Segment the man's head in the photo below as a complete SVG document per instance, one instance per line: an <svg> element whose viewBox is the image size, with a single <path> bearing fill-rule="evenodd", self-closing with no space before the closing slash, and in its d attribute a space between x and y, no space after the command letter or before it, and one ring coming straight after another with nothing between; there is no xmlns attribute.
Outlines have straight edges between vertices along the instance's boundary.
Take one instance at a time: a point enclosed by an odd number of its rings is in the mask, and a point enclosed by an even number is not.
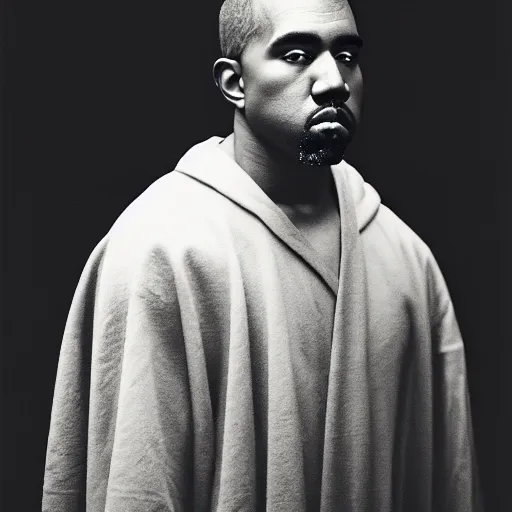
<svg viewBox="0 0 512 512"><path fill-rule="evenodd" d="M296 161L312 165L332 165L341 161L344 152L353 135L360 116L362 97L362 77L357 60L359 49L361 43L351 9L346 0L226 0L219 16L221 45L224 56L215 63L214 70L215 79L224 96L236 107L236 116L246 132L259 143Z"/></svg>

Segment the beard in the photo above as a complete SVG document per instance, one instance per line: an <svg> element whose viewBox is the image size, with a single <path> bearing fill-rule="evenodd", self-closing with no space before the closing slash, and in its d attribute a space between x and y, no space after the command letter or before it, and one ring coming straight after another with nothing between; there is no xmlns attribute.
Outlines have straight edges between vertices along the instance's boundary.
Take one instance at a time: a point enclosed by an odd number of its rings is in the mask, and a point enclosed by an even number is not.
<svg viewBox="0 0 512 512"><path fill-rule="evenodd" d="M344 140L335 134L331 133L321 133L313 134L308 130L304 129L299 139L298 150L298 157L300 163L314 167L332 165L336 165L342 161L347 144Z"/></svg>

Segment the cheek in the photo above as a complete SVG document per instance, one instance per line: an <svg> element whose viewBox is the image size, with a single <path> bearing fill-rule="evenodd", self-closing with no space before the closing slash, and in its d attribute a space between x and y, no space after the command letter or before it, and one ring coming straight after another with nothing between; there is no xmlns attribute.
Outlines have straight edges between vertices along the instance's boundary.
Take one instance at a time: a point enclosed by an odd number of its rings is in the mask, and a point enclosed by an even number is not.
<svg viewBox="0 0 512 512"><path fill-rule="evenodd" d="M242 57L241 62L245 86L245 107L247 116L260 114L267 117L284 116L288 119L295 117L297 113L302 111L301 105L309 97L309 91L305 79L298 70L281 60L267 57L263 48L260 44L253 44L248 46ZM287 115L287 110L292 111Z"/></svg>
<svg viewBox="0 0 512 512"><path fill-rule="evenodd" d="M350 78L348 82L350 89L350 97L347 103L349 107L352 111L358 121L360 120L362 104L363 100L363 79L361 71L358 67Z"/></svg>
<svg viewBox="0 0 512 512"><path fill-rule="evenodd" d="M309 91L307 87L307 80L305 76L299 72L298 68L294 68L278 59L268 60L269 61L260 62L258 66L254 66L247 70L246 82L249 86L247 92L269 101L289 100L289 98L294 97L298 99L302 97L309 97Z"/></svg>
<svg viewBox="0 0 512 512"><path fill-rule="evenodd" d="M289 108L289 103L281 95L273 96L269 94L265 96L257 98L251 97L246 98L245 113L248 123L254 128L258 128L273 133L276 127L281 130L285 127L290 127L296 124L293 109Z"/></svg>
<svg viewBox="0 0 512 512"><path fill-rule="evenodd" d="M253 77L246 85L246 98L245 107L248 120L255 120L269 124L280 124L284 123L290 126L301 124L300 114L303 109L304 102L309 97L305 92L304 80L294 76L285 75L274 70L274 73L262 74L258 77Z"/></svg>

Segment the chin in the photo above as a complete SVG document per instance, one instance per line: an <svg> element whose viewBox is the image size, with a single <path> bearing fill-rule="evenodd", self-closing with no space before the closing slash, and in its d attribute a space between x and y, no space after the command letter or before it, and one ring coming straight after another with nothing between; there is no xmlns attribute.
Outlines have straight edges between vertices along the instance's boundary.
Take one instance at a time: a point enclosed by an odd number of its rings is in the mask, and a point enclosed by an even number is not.
<svg viewBox="0 0 512 512"><path fill-rule="evenodd" d="M339 164L343 158L343 152L332 152L328 150L321 150L313 153L299 152L299 163L307 165L313 167L330 166Z"/></svg>
<svg viewBox="0 0 512 512"><path fill-rule="evenodd" d="M304 132L301 137L299 144L298 158L300 163L314 167L326 166L330 166L338 164L342 161L345 152L346 146L343 141L338 138L320 138L313 137L309 132Z"/></svg>

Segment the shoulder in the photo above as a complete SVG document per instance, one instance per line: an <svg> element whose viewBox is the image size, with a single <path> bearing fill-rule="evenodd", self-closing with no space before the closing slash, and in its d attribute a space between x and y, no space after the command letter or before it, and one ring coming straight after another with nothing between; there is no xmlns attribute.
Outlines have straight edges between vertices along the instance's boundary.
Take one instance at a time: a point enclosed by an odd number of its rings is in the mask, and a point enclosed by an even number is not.
<svg viewBox="0 0 512 512"><path fill-rule="evenodd" d="M365 231L366 235L366 246L373 264L382 269L386 269L403 283L407 283L413 295L421 292L434 310L444 309L450 300L448 289L442 272L432 251L425 241L405 222L387 206L381 204L378 212L375 218Z"/></svg>
<svg viewBox="0 0 512 512"><path fill-rule="evenodd" d="M426 242L404 221L393 211L385 205L381 204L377 213L373 220L365 230L369 236L379 241L383 245L392 247L398 252L415 255L419 258L426 259L433 257L430 249Z"/></svg>
<svg viewBox="0 0 512 512"><path fill-rule="evenodd" d="M87 267L89 272L95 268L100 270L101 274L116 282L122 282L142 279L150 273L176 272L180 272L199 261L207 261L213 268L222 262L222 253L219 241L227 224L223 219L233 217L233 205L222 196L210 188L190 177L179 172L173 171L158 179L136 198L118 217L91 255Z"/></svg>
<svg viewBox="0 0 512 512"><path fill-rule="evenodd" d="M110 233L111 237L118 237L130 233L138 233L142 238L146 236L157 236L164 230L183 226L195 219L204 215L211 203L215 202L215 194L210 193L204 185L177 171L172 171L155 181L130 204L120 215L111 228Z"/></svg>
<svg viewBox="0 0 512 512"><path fill-rule="evenodd" d="M112 226L107 235L109 247L118 246L128 251L135 252L144 251L153 246L175 246L208 236L217 217L222 214L222 197L210 188L188 176L176 171L172 171L160 178L152 184L122 212Z"/></svg>
<svg viewBox="0 0 512 512"><path fill-rule="evenodd" d="M435 258L430 248L414 229L410 226L390 208L382 203L379 193L352 167L345 163L343 168L355 205L360 235L369 264L395 276L400 276L400 280L410 281L411 279L422 282L438 270Z"/></svg>
<svg viewBox="0 0 512 512"><path fill-rule="evenodd" d="M355 207L358 228L363 242L368 249L374 248L383 257L394 259L403 257L420 261L425 261L433 257L429 248L416 232L388 207L382 203L379 193L353 166L344 161L334 169L345 182Z"/></svg>

